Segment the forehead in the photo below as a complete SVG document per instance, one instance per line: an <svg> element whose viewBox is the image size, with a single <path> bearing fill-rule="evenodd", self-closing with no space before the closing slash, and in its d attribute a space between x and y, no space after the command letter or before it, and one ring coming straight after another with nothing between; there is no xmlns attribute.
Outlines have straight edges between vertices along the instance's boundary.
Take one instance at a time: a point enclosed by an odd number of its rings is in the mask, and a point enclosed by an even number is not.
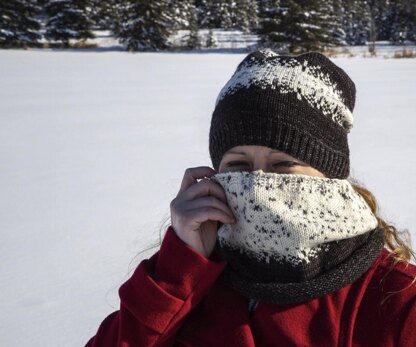
<svg viewBox="0 0 416 347"><path fill-rule="evenodd" d="M290 156L286 153L275 149L270 148L270 147L254 145L243 145L239 146L236 146L226 151L224 154L244 154L263 153L267 153L265 154L271 153L275 153Z"/></svg>

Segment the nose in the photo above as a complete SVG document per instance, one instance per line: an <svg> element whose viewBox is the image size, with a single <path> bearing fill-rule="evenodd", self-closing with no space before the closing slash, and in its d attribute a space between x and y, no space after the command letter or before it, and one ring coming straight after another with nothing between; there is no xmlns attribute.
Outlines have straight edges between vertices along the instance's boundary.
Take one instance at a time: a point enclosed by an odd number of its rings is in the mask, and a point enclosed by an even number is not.
<svg viewBox="0 0 416 347"><path fill-rule="evenodd" d="M263 170L261 171L266 172L268 171L268 167L267 162L256 162L258 163L254 163L253 166L252 171L256 171Z"/></svg>

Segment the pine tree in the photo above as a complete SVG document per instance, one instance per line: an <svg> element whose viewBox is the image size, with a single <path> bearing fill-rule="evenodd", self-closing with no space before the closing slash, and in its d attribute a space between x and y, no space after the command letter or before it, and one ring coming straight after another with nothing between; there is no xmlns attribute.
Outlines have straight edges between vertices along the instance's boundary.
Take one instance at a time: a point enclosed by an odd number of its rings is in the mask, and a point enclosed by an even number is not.
<svg viewBox="0 0 416 347"><path fill-rule="evenodd" d="M232 28L233 24L232 18L233 6L233 2L225 0L205 0L202 5L205 11L205 15L202 23L203 27L210 28L220 28L227 29Z"/></svg>
<svg viewBox="0 0 416 347"><path fill-rule="evenodd" d="M251 29L257 26L258 24L257 9L257 5L255 1L251 0L236 0L231 3L231 17L232 27L241 30L245 33L250 33Z"/></svg>
<svg viewBox="0 0 416 347"><path fill-rule="evenodd" d="M92 20L87 15L89 5L88 0L49 0L45 7L45 10L48 17L46 28L45 36L48 40L61 41L65 47L69 47L69 39L83 40L82 39L94 38L94 35L91 31L93 24Z"/></svg>
<svg viewBox="0 0 416 347"><path fill-rule="evenodd" d="M126 0L121 11L120 23L115 28L115 34L121 43L125 44L128 51L155 51L163 50L172 47L168 40L171 33L170 24L173 20L169 10L169 2L166 0L151 1L145 0Z"/></svg>
<svg viewBox="0 0 416 347"><path fill-rule="evenodd" d="M115 22L117 19L117 13L116 8L117 10L118 0L90 0L89 16L94 23L95 28L103 30L110 30L114 28Z"/></svg>
<svg viewBox="0 0 416 347"><path fill-rule="evenodd" d="M9 0L0 2L0 47L15 47L36 46L40 37L38 31L40 28L40 24L36 17L40 9L37 5L35 0Z"/></svg>
<svg viewBox="0 0 416 347"><path fill-rule="evenodd" d="M281 0L278 6L271 6L273 1L263 4L262 11L267 10L269 14L267 20L262 20L263 27L259 31L262 38L261 43L266 44L275 48L286 51L288 50L293 53L314 50L320 50L325 46L335 43L332 33L325 23L326 18L323 17L324 5L324 0Z"/></svg>
<svg viewBox="0 0 416 347"><path fill-rule="evenodd" d="M189 30L189 33L182 38L182 42L184 42L187 49L200 49L202 45L201 46L201 41L199 37L199 33L197 19L197 15L195 6L192 4L193 6L187 8L187 24L185 28Z"/></svg>
<svg viewBox="0 0 416 347"><path fill-rule="evenodd" d="M258 10L257 0L248 0L248 15L247 13L250 31L251 32L258 27L259 23Z"/></svg>
<svg viewBox="0 0 416 347"><path fill-rule="evenodd" d="M345 11L344 22L343 26L346 33L346 43L353 45L363 45L369 40L372 20L370 8L368 2L365 0L344 0L344 5Z"/></svg>
<svg viewBox="0 0 416 347"><path fill-rule="evenodd" d="M208 1L211 1L209 0L195 0L195 4L197 15L198 24L199 28L208 28L208 25L209 21L207 13L208 13Z"/></svg>
<svg viewBox="0 0 416 347"><path fill-rule="evenodd" d="M191 21L195 20L197 21L197 14L194 0L171 0L169 5L170 11L172 15L173 21L171 25L171 29L190 29ZM196 26L199 23L195 22Z"/></svg>
<svg viewBox="0 0 416 347"><path fill-rule="evenodd" d="M124 20L125 14L124 14L126 6L126 0L112 0L110 1L114 1L113 5L111 9L111 14L110 25L108 29L115 35L115 33L119 32Z"/></svg>
<svg viewBox="0 0 416 347"><path fill-rule="evenodd" d="M373 39L382 40L388 40L390 36L391 28L391 24L389 20L389 14L390 10L389 5L390 0L368 0L367 2L370 9L371 17L372 21L370 21L370 36L373 36ZM375 31L372 34L372 28Z"/></svg>
<svg viewBox="0 0 416 347"><path fill-rule="evenodd" d="M324 35L327 35L326 42L328 46L337 46L346 44L346 33L343 26L342 18L344 17L345 11L342 0L327 0L322 3L320 11L321 15L322 26L324 30Z"/></svg>
<svg viewBox="0 0 416 347"><path fill-rule="evenodd" d="M413 0L398 0L396 1L391 1L389 5L389 20L391 24L391 29L389 37L390 41L394 43L398 43L403 44L405 40L416 41L416 2Z"/></svg>
<svg viewBox="0 0 416 347"><path fill-rule="evenodd" d="M279 16L280 0L259 0L257 6L258 4L258 10L259 26L254 32L259 35L259 39L258 46L261 47L265 46L273 48L276 46L273 43L275 38L279 35Z"/></svg>

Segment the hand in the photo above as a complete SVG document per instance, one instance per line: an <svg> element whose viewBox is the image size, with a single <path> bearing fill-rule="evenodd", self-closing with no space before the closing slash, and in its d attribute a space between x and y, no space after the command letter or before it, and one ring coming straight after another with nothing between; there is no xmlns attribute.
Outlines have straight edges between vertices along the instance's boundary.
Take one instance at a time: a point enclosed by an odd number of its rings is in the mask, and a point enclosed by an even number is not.
<svg viewBox="0 0 416 347"><path fill-rule="evenodd" d="M170 204L171 216L171 224L177 236L197 252L208 258L215 246L217 234L217 221L227 224L235 223L235 218L232 211L228 206L226 196L223 188L217 183L205 178L213 175L217 172L210 167L204 166L186 169L179 192Z"/></svg>

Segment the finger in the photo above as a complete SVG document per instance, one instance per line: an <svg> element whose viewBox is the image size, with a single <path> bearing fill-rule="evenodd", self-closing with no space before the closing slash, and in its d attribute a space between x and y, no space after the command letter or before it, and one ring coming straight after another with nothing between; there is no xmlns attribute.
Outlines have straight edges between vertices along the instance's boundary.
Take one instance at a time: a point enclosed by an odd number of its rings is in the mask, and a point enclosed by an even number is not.
<svg viewBox="0 0 416 347"><path fill-rule="evenodd" d="M226 204L215 197L213 196L203 196L205 197L201 197L194 200L189 200L182 205L182 208L186 211L198 208L207 207L213 207L223 211L229 216L234 219L234 215L232 211L227 204Z"/></svg>
<svg viewBox="0 0 416 347"><path fill-rule="evenodd" d="M197 223L198 223L198 229L200 224L207 221L220 221L225 224L233 223L233 218L223 211L213 207L206 206L186 211L187 217Z"/></svg>
<svg viewBox="0 0 416 347"><path fill-rule="evenodd" d="M217 172L213 169L207 166L199 166L201 167L188 168L186 169L182 180L180 189L177 195L178 195L185 191L192 185L198 182L197 180L206 177L210 177Z"/></svg>
<svg viewBox="0 0 416 347"><path fill-rule="evenodd" d="M208 179L203 179L195 184L191 186L182 194L182 198L186 200L194 200L200 197L207 196L211 195L224 202L227 203L226 195L223 187L219 184Z"/></svg>

